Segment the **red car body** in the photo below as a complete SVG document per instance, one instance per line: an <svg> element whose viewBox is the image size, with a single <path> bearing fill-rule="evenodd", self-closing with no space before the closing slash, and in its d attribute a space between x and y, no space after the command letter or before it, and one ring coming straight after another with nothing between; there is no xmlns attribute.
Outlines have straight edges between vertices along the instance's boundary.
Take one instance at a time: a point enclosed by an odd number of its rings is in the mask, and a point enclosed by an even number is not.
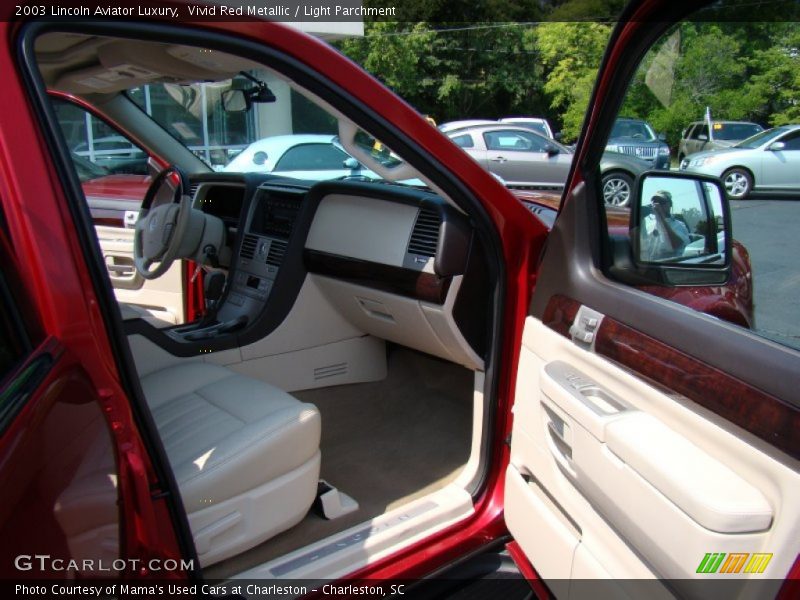
<svg viewBox="0 0 800 600"><path fill-rule="evenodd" d="M26 91L28 85L18 67L14 42L24 23L12 19L13 6L5 6L0 32L5 43L0 54L0 70L5 84L0 119L0 191L5 226L17 244L0 248L3 260L31 276L14 284L14 293L35 343L29 368L39 356L64 357L12 419L0 438L0 469L4 490L0 519L7 525L2 559L40 547L60 549L65 542L42 522L32 529L28 519L53 502L47 464L60 464L61 478L69 478L77 463L61 447L45 443L37 432L43 418L59 403L86 404L109 422L118 469L124 546L121 556L168 559L188 555L175 528L178 518L163 487L164 469L151 459L125 388L129 383L117 366L118 349L113 341L81 252L81 241L72 224L56 169ZM509 461L509 446L504 442L511 433L513 402L521 340L539 260L549 229L531 215L519 200L428 124L423 117L353 63L328 46L282 24L266 22L210 21L191 25L210 33L231 34L258 44L264 42L314 70L413 138L426 153L454 174L478 198L502 242L506 295L501 329L502 359L498 364L497 417L493 422L489 455L492 464L471 518L438 532L350 576L354 578L406 579L425 576L507 534L504 518L504 470ZM649 290L713 314L723 303L732 306L748 295L746 251L740 247L735 289L709 288L705 294L688 288L666 291L661 288ZM625 44L646 30L651 12L665 3L654 0L642 2L620 33L597 88L600 99L607 91L617 64L624 62ZM87 194L128 194L144 182L112 178L83 187ZM138 564L125 573L142 581L165 576ZM597 114L590 113L583 135L591 136L597 126ZM566 189L571 191L582 182L581 172L575 169ZM534 578L535 572L512 547L525 573ZM28 514L9 514L8 507L26 505ZM586 147L579 147L576 163L585 159ZM50 423L66 429L70 423ZM800 576L797 563L792 576ZM741 315L753 309L742 306ZM24 267L13 256L23 257Z"/></svg>

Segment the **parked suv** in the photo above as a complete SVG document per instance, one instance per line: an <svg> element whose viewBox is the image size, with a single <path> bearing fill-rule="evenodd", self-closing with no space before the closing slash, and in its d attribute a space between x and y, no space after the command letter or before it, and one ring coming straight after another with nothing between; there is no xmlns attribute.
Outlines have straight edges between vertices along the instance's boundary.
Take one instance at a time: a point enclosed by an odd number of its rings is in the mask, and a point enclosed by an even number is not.
<svg viewBox="0 0 800 600"><path fill-rule="evenodd" d="M670 164L670 147L665 143L663 134L656 134L651 125L644 120L620 117L615 122L605 150L631 155L649 162L653 168L662 169L668 169Z"/></svg>
<svg viewBox="0 0 800 600"><path fill-rule="evenodd" d="M679 162L689 155L697 152L713 150L730 147L739 142L763 131L762 127L756 123L739 121L713 121L710 131L707 121L697 121L690 124L683 132L678 151L678 158Z"/></svg>

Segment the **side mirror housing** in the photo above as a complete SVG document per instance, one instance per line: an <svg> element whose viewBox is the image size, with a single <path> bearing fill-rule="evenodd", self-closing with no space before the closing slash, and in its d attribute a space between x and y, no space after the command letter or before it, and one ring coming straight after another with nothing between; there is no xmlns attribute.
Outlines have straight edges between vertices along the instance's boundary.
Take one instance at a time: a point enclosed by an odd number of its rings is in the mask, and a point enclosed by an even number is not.
<svg viewBox="0 0 800 600"><path fill-rule="evenodd" d="M768 148L769 150L774 152L776 151L780 151L784 150L786 146L785 142L779 141L772 143Z"/></svg>
<svg viewBox="0 0 800 600"><path fill-rule="evenodd" d="M701 141L706 141L709 139L707 134L699 134L697 139Z"/></svg>
<svg viewBox="0 0 800 600"><path fill-rule="evenodd" d="M624 282L636 285L691 286L724 284L730 278L732 243L730 210L722 184L718 178L693 173L654 171L647 171L637 177L633 192L626 253L616 248L609 271L612 276Z"/></svg>
<svg viewBox="0 0 800 600"><path fill-rule="evenodd" d="M553 156L559 154L559 149L555 146L551 144L549 144L545 146L545 152L546 152L548 156Z"/></svg>
<svg viewBox="0 0 800 600"><path fill-rule="evenodd" d="M660 141L665 142L667 138L665 133L662 132L657 134L657 139Z"/></svg>

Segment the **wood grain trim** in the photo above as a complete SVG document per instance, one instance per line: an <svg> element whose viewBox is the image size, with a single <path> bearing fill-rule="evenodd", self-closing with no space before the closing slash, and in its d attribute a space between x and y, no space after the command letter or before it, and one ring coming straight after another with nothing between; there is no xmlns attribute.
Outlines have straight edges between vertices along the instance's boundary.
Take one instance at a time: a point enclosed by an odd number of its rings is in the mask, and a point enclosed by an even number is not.
<svg viewBox="0 0 800 600"><path fill-rule="evenodd" d="M330 276L356 284L440 305L444 303L452 278L448 277L440 277L432 273L419 272L414 270L340 256L315 250L304 249L305 266L309 272Z"/></svg>
<svg viewBox="0 0 800 600"><path fill-rule="evenodd" d="M672 392L679 394L722 417L796 459L800 458L800 410L724 372L607 316L602 322L595 341L595 352ZM544 317L544 324L567 338L569 328L580 305L576 301L556 295L548 305Z"/></svg>
<svg viewBox="0 0 800 600"><path fill-rule="evenodd" d="M550 328L565 337L570 338L569 329L574 321L580 306L578 302L561 295L555 295L549 301L543 317L543 323Z"/></svg>
<svg viewBox="0 0 800 600"><path fill-rule="evenodd" d="M125 228L125 225L123 219L114 217L93 217L93 222L95 226L101 226L121 228Z"/></svg>

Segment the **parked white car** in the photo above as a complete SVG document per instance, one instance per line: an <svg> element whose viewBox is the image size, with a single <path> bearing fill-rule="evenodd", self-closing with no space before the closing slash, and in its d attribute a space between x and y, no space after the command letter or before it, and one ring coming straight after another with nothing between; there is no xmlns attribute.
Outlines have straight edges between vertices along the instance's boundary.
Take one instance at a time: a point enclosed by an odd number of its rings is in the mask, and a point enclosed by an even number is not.
<svg viewBox="0 0 800 600"><path fill-rule="evenodd" d="M680 169L719 177L723 180L727 195L733 199L741 199L746 197L752 192L800 193L800 124L793 124L770 129L757 134L728 149L719 149L714 151L695 153L684 158L680 165Z"/></svg>
<svg viewBox="0 0 800 600"><path fill-rule="evenodd" d="M538 117L523 117L508 117L500 119L500 123L506 123L528 128L549 138L554 139L560 139L560 134L554 133L550 124L547 119Z"/></svg>
<svg viewBox="0 0 800 600"><path fill-rule="evenodd" d="M268 173L293 178L316 181L334 179L352 176L360 176L376 179L380 178L376 173L364 168L337 143L337 136L326 134L297 134L269 137L253 142L221 170L225 172L249 172Z"/></svg>

